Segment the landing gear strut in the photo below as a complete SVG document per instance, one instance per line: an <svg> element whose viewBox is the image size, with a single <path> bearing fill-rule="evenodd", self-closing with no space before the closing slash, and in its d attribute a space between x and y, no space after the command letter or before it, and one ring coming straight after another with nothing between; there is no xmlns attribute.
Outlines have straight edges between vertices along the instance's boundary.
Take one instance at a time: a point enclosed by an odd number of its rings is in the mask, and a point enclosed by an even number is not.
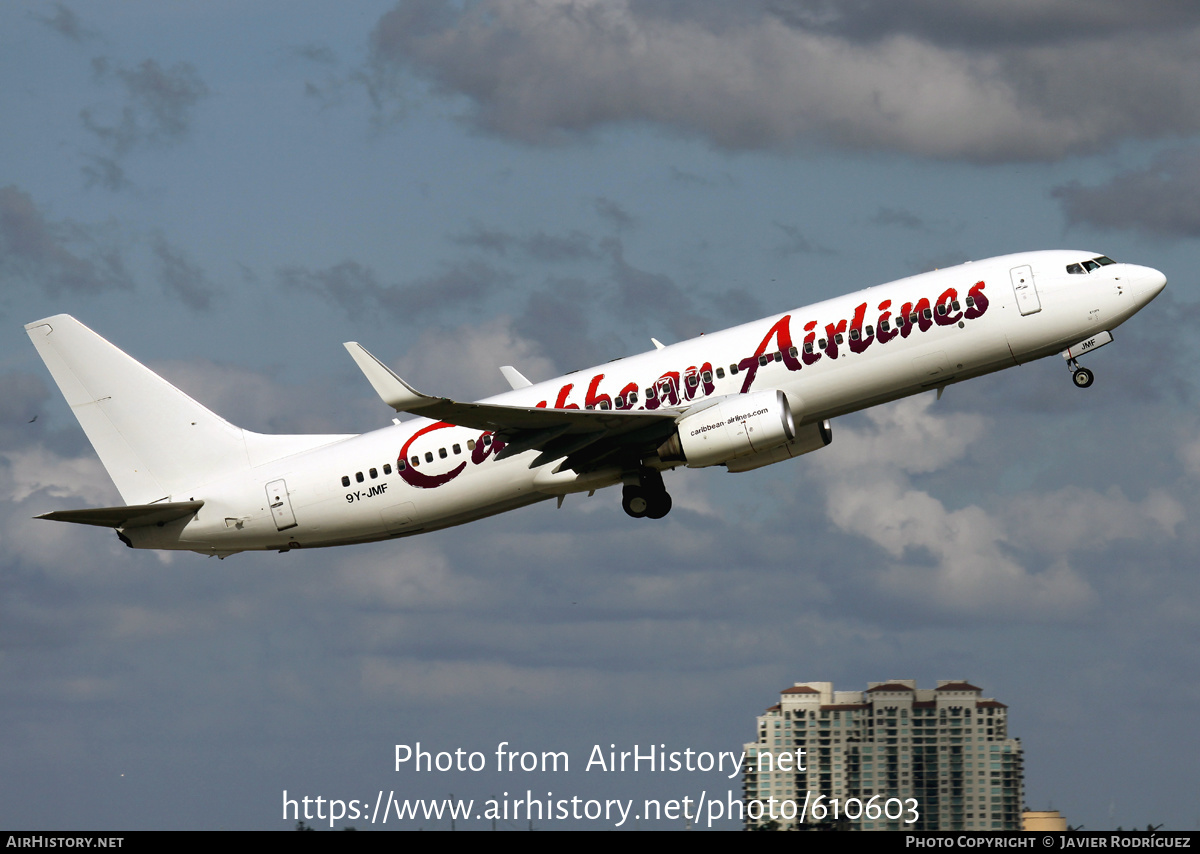
<svg viewBox="0 0 1200 854"><path fill-rule="evenodd" d="M622 506L626 513L633 518L643 518L660 519L668 513L672 506L672 501L664 486L660 473L654 469L642 468L638 475L638 482L626 484L623 489Z"/></svg>
<svg viewBox="0 0 1200 854"><path fill-rule="evenodd" d="M1079 388L1088 388L1094 383L1094 375L1092 371L1079 365L1075 359L1068 360L1068 367L1072 374L1072 378L1075 386Z"/></svg>

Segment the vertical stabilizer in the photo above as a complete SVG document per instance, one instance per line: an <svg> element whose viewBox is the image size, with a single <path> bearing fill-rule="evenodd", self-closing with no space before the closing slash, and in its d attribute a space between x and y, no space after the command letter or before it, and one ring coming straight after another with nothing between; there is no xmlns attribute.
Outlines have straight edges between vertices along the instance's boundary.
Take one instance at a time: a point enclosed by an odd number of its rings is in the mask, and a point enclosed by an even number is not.
<svg viewBox="0 0 1200 854"><path fill-rule="evenodd" d="M120 493L128 504L144 504L161 500L236 469L249 467L243 431L218 416L73 318L64 314L29 323L25 328Z"/></svg>

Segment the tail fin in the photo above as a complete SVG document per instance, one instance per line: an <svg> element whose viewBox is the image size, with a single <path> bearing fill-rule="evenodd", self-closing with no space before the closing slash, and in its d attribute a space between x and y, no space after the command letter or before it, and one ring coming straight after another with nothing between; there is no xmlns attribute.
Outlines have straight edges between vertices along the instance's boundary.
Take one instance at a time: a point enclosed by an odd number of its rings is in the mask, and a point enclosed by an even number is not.
<svg viewBox="0 0 1200 854"><path fill-rule="evenodd" d="M70 316L63 314L30 323L24 327L126 503L143 504L161 501L228 473L344 438L340 436L262 436L236 427L200 404Z"/></svg>

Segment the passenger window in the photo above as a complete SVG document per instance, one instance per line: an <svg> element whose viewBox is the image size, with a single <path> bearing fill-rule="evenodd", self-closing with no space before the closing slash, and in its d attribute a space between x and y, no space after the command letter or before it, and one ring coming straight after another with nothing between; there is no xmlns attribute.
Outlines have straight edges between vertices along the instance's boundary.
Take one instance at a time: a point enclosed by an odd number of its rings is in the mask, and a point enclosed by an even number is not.
<svg viewBox="0 0 1200 854"><path fill-rule="evenodd" d="M345 487L349 487L351 482L349 476L344 476L341 478L342 486Z"/></svg>
<svg viewBox="0 0 1200 854"><path fill-rule="evenodd" d="M928 308L922 310L922 313L925 319L928 320L932 319L932 310Z"/></svg>
<svg viewBox="0 0 1200 854"><path fill-rule="evenodd" d="M805 353L810 354L813 352L814 348L813 342L805 342L804 349Z"/></svg>
<svg viewBox="0 0 1200 854"><path fill-rule="evenodd" d="M425 456L425 461L431 463L433 460L433 452L426 452L424 456Z"/></svg>
<svg viewBox="0 0 1200 854"><path fill-rule="evenodd" d="M704 383L712 383L712 371L706 371L701 375Z"/></svg>
<svg viewBox="0 0 1200 854"><path fill-rule="evenodd" d="M370 468L369 473L371 479L378 479L378 470L375 468Z"/></svg>
<svg viewBox="0 0 1200 854"><path fill-rule="evenodd" d="M974 298L969 295L966 299L966 305L970 308L974 307L975 303Z"/></svg>
<svg viewBox="0 0 1200 854"><path fill-rule="evenodd" d="M628 403L632 406L638 402L638 396L636 391L629 393L628 399Z"/></svg>
<svg viewBox="0 0 1200 854"><path fill-rule="evenodd" d="M946 308L945 304L939 303L937 307L937 314L940 316L944 316L946 313Z"/></svg>
<svg viewBox="0 0 1200 854"><path fill-rule="evenodd" d="M490 434L483 436L483 442L486 447L490 447L492 443L492 436Z"/></svg>
<svg viewBox="0 0 1200 854"><path fill-rule="evenodd" d="M960 304L958 300L954 300L952 303L952 307L955 312L956 310L956 312L960 310Z"/></svg>
<svg viewBox="0 0 1200 854"><path fill-rule="evenodd" d="M850 330L850 337L852 341L856 341L860 340L861 335L860 334L859 329L855 328Z"/></svg>
<svg viewBox="0 0 1200 854"><path fill-rule="evenodd" d="M867 336L871 336L874 334L872 326L868 324L865 328L865 333Z"/></svg>
<svg viewBox="0 0 1200 854"><path fill-rule="evenodd" d="M717 367L716 370L716 377L719 379L723 379L725 375L724 367Z"/></svg>
<svg viewBox="0 0 1200 854"><path fill-rule="evenodd" d="M781 351L776 351L773 355L774 361L781 362L783 358Z"/></svg>
<svg viewBox="0 0 1200 854"><path fill-rule="evenodd" d="M357 482L361 484L364 480L364 476L361 471L357 472L355 477Z"/></svg>
<svg viewBox="0 0 1200 854"><path fill-rule="evenodd" d="M601 400L599 403L599 408L602 410L609 410L610 406L607 400Z"/></svg>
<svg viewBox="0 0 1200 854"><path fill-rule="evenodd" d="M476 446L475 440L467 440L467 446L468 450L474 450Z"/></svg>
<svg viewBox="0 0 1200 854"><path fill-rule="evenodd" d="M397 463L397 471L401 472L405 470L407 466L406 461L402 458L398 458Z"/></svg>
<svg viewBox="0 0 1200 854"><path fill-rule="evenodd" d="M737 375L738 371L738 368L736 364L730 364L730 375Z"/></svg>
<svg viewBox="0 0 1200 854"><path fill-rule="evenodd" d="M614 398L614 407L620 408L624 406L624 400L622 396L618 396Z"/></svg>
<svg viewBox="0 0 1200 854"><path fill-rule="evenodd" d="M798 355L798 349L794 346L789 349L789 354L791 358L795 359Z"/></svg>
<svg viewBox="0 0 1200 854"><path fill-rule="evenodd" d="M650 386L645 389L645 396L647 400L655 400L655 390L654 386Z"/></svg>
<svg viewBox="0 0 1200 854"><path fill-rule="evenodd" d="M907 321L911 324L916 324L918 321L918 313L914 311L909 316Z"/></svg>
<svg viewBox="0 0 1200 854"><path fill-rule="evenodd" d="M413 455L410 459L411 464L415 469L419 464L419 455Z"/></svg>
<svg viewBox="0 0 1200 854"><path fill-rule="evenodd" d="M880 330L885 334L890 331L889 324L889 320L882 320L879 326Z"/></svg>
<svg viewBox="0 0 1200 854"><path fill-rule="evenodd" d="M691 374L687 376L687 385L691 388L695 388L699 383L699 379L696 374Z"/></svg>
<svg viewBox="0 0 1200 854"><path fill-rule="evenodd" d="M835 334L835 342L840 345L844 342L844 336L840 333Z"/></svg>
<svg viewBox="0 0 1200 854"><path fill-rule="evenodd" d="M392 472L392 468L390 463L388 464L384 464L383 469L383 473L386 475L390 475Z"/></svg>
<svg viewBox="0 0 1200 854"><path fill-rule="evenodd" d="M760 366L766 366L769 360L767 355L763 354L765 355L760 355L758 359Z"/></svg>
<svg viewBox="0 0 1200 854"><path fill-rule="evenodd" d="M438 455L439 453L439 458L444 459L448 457L447 449L444 447L439 448Z"/></svg>
<svg viewBox="0 0 1200 854"><path fill-rule="evenodd" d="M455 443L452 447L453 452L455 455L459 455L462 453L461 448L461 444Z"/></svg>
<svg viewBox="0 0 1200 854"><path fill-rule="evenodd" d="M827 348L827 343L826 339L819 339L817 343L819 348L823 350Z"/></svg>

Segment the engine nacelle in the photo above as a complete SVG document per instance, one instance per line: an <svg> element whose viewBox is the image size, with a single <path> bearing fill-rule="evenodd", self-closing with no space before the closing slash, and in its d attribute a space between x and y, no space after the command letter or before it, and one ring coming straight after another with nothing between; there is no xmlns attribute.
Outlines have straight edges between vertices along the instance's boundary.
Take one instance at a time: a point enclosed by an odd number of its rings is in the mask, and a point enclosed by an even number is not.
<svg viewBox="0 0 1200 854"><path fill-rule="evenodd" d="M734 396L678 421L676 433L659 447L658 456L664 462L683 462L689 467L697 468L726 463L739 458L759 454L785 445L796 437L794 422L786 397L781 391L775 390Z"/></svg>
<svg viewBox="0 0 1200 854"><path fill-rule="evenodd" d="M733 472L747 471L817 450L829 444L833 438L829 420L825 420L800 427L795 439L781 446L749 456L740 457L727 463L728 471Z"/></svg>

